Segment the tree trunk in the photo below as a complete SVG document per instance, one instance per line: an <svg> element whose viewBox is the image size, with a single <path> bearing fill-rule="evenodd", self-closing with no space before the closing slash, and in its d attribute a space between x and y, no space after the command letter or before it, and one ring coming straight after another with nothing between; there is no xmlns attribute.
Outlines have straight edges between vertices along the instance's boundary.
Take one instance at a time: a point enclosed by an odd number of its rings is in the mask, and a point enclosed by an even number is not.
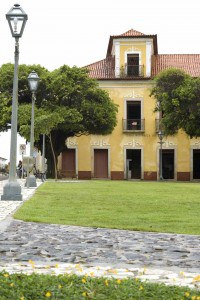
<svg viewBox="0 0 200 300"><path fill-rule="evenodd" d="M57 165L55 153L53 146L51 135L51 134L50 132L49 137L50 143L53 157L54 163L55 177L56 182L58 178L57 175Z"/></svg>

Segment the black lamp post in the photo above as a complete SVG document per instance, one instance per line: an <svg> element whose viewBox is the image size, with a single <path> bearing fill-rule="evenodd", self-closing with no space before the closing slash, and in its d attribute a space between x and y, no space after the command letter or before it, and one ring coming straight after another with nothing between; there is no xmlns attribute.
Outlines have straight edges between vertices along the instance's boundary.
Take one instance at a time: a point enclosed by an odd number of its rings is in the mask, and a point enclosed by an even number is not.
<svg viewBox="0 0 200 300"><path fill-rule="evenodd" d="M4 186L3 191L3 195L1 196L1 200L22 200L21 189L20 185L16 179L16 168L17 146L17 127L18 105L18 72L19 50L19 38L22 36L28 16L20 6L19 4L15 4L9 11L6 15L11 32L12 35L15 39L15 57L14 70L13 89L12 106L11 129L11 136L10 155L10 159L9 178L8 183Z"/></svg>
<svg viewBox="0 0 200 300"><path fill-rule="evenodd" d="M163 180L162 165L162 146L164 142L163 141L164 133L160 130L158 133L159 142L158 143L160 144L159 157L159 179L162 180Z"/></svg>

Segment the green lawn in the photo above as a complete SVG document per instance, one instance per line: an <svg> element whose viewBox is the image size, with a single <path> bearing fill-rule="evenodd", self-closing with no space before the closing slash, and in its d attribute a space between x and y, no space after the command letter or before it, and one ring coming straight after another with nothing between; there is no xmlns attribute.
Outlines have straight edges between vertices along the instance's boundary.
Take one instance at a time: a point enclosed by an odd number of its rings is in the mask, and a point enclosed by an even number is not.
<svg viewBox="0 0 200 300"><path fill-rule="evenodd" d="M69 182L45 182L42 186L38 188L35 194L30 200L25 202L15 214L14 218L21 219L25 221L29 221L73 225L113 228L146 231L164 232L192 234L200 235L200 183L156 182L141 182L119 181L95 181L91 181Z"/></svg>

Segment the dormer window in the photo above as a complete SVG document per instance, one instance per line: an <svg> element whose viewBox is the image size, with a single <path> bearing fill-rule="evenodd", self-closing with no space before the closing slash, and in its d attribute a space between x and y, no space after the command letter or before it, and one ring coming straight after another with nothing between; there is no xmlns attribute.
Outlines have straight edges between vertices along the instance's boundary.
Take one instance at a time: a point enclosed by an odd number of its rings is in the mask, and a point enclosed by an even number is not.
<svg viewBox="0 0 200 300"><path fill-rule="evenodd" d="M125 51L124 59L125 63L124 73L125 77L129 78L140 77L144 77L144 65L141 64L142 60L142 55L140 51L129 49L126 50L128 51Z"/></svg>
<svg viewBox="0 0 200 300"><path fill-rule="evenodd" d="M140 75L139 66L139 54L127 54L127 76L132 76L130 77L138 76Z"/></svg>

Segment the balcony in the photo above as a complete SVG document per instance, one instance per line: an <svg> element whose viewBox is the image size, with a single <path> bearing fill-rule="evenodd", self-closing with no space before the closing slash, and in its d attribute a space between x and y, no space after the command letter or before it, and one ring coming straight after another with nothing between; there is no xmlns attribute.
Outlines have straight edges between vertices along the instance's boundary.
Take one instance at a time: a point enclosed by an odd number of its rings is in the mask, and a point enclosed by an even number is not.
<svg viewBox="0 0 200 300"><path fill-rule="evenodd" d="M143 119L123 119L123 131L126 132L144 132L145 128L145 120Z"/></svg>
<svg viewBox="0 0 200 300"><path fill-rule="evenodd" d="M137 78L144 77L144 65L128 65L126 63L124 67L123 65L120 69L120 78Z"/></svg>

